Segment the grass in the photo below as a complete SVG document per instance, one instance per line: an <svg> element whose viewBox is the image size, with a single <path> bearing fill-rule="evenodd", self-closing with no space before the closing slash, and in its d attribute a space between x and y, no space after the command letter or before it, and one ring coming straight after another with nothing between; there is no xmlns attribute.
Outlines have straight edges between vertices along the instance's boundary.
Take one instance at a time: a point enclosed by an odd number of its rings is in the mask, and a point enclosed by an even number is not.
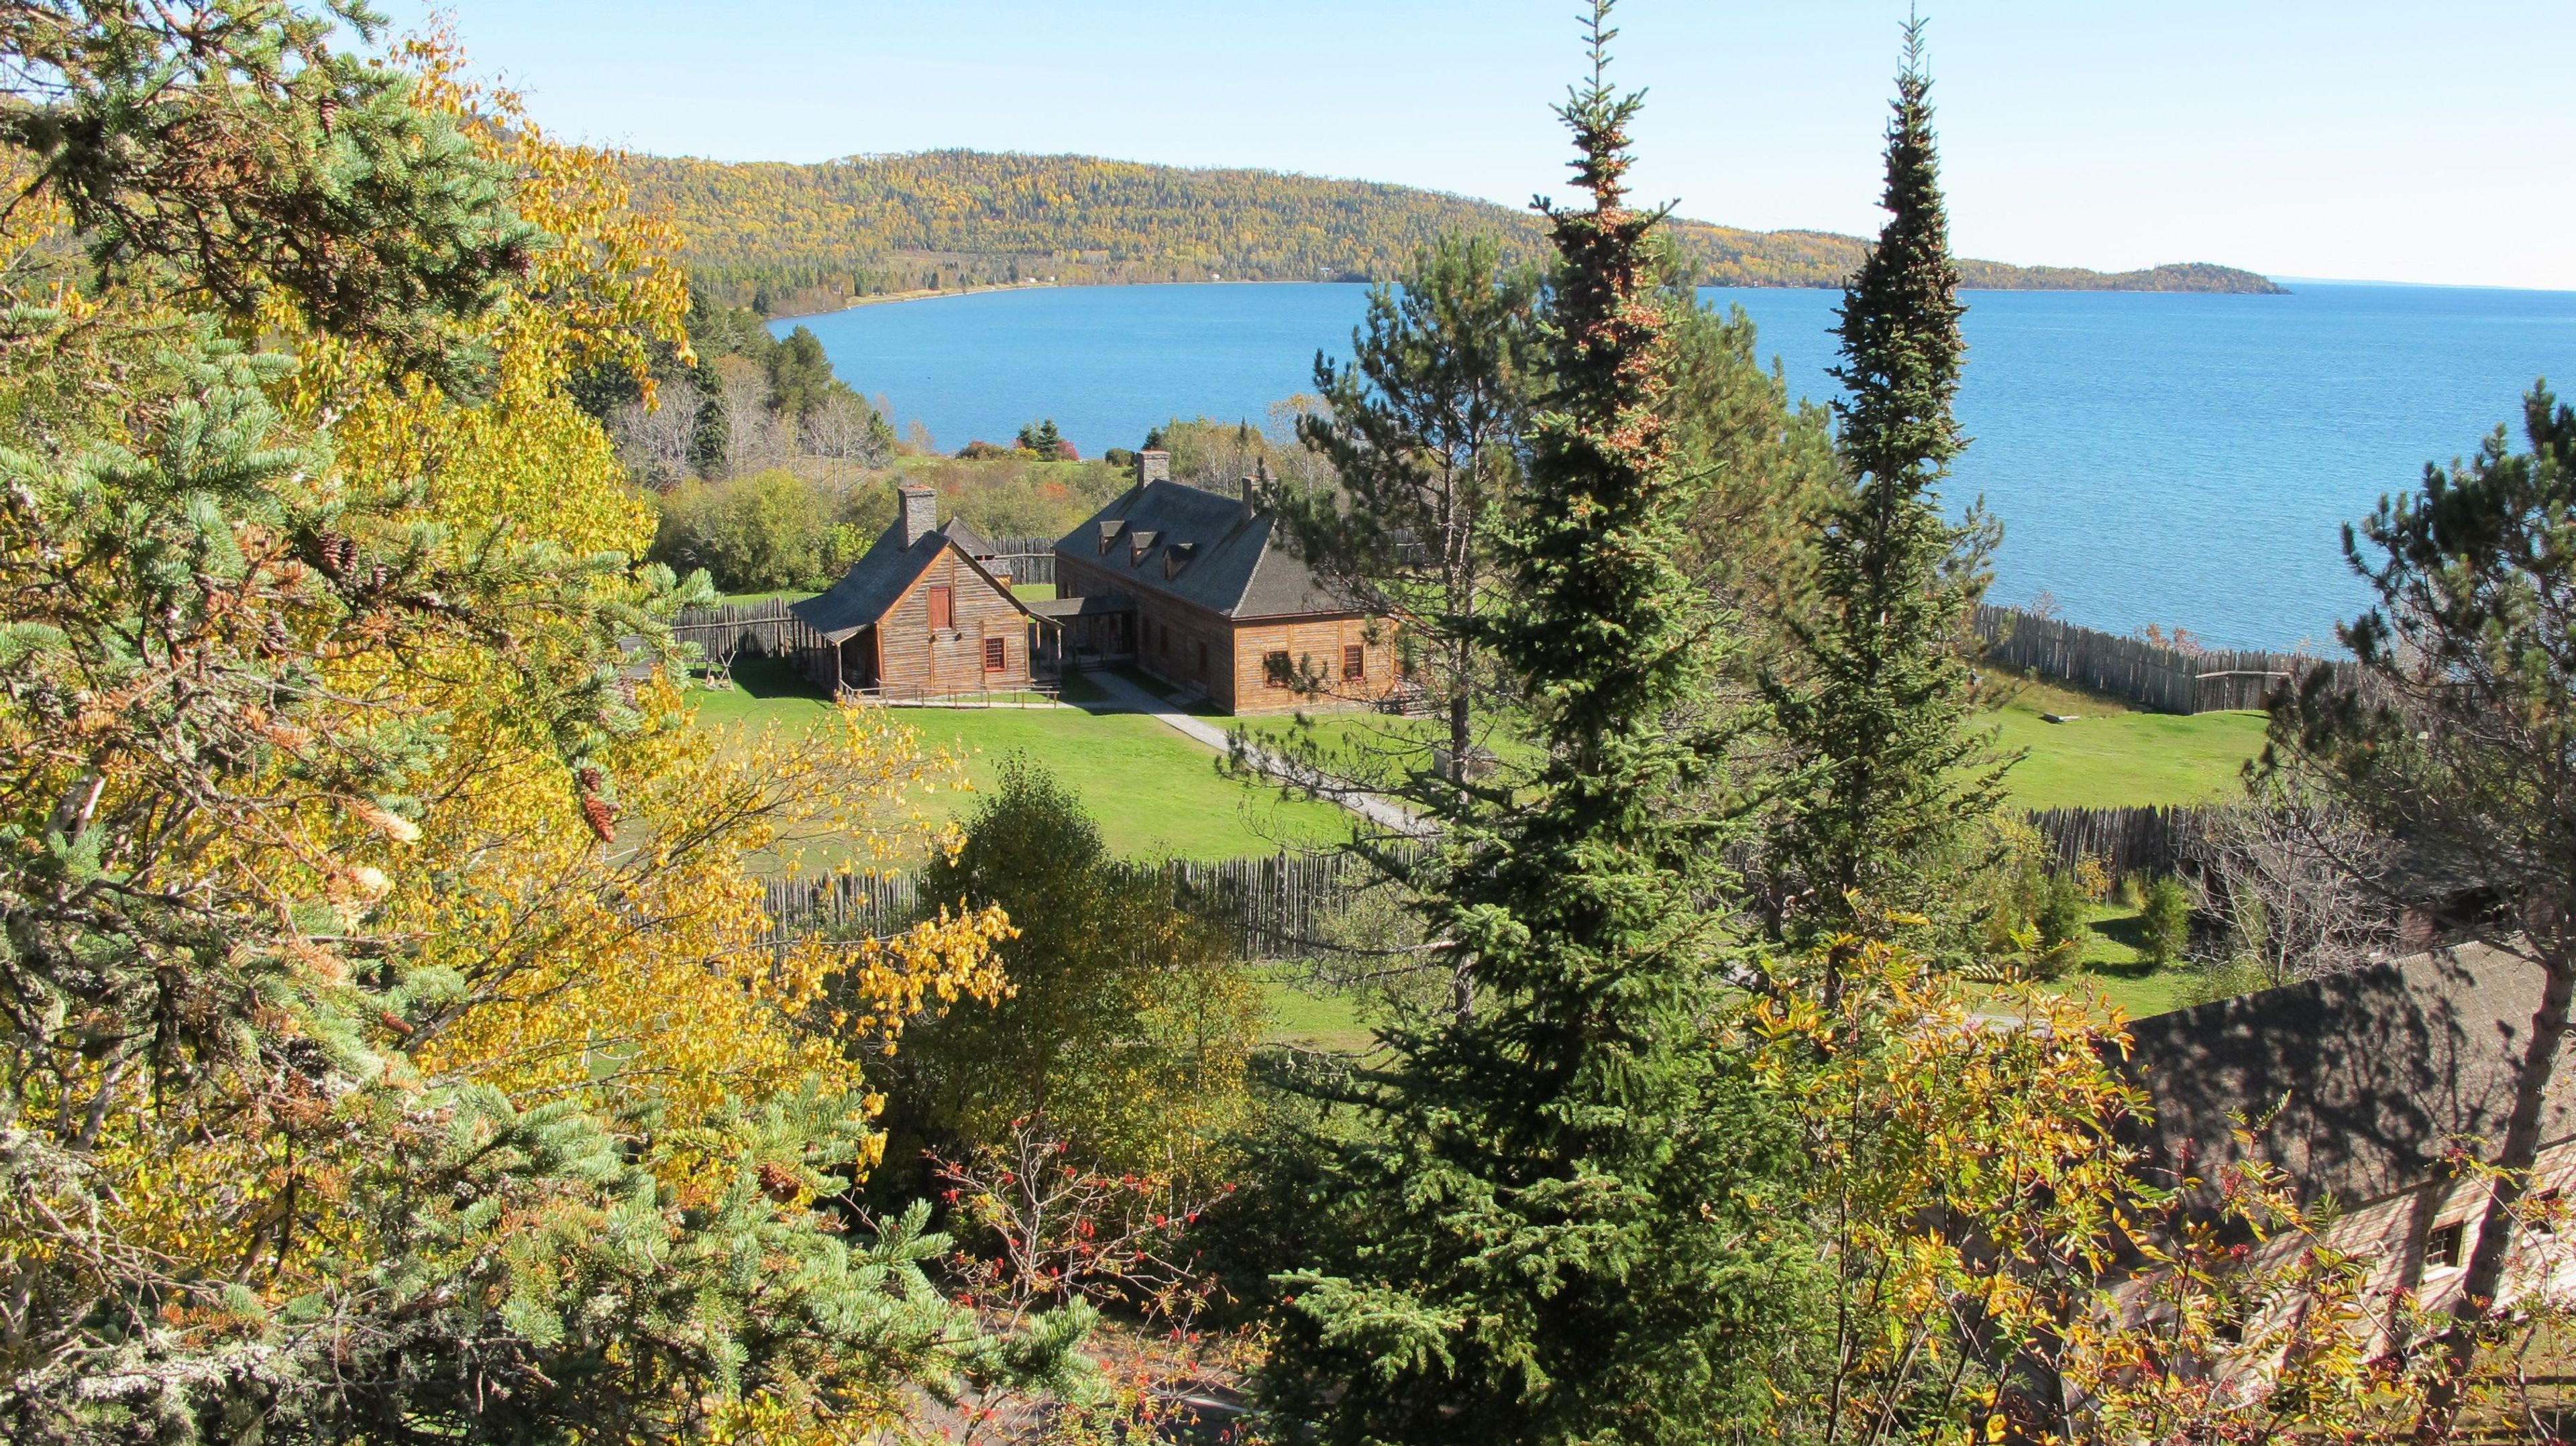
<svg viewBox="0 0 2576 1446"><path fill-rule="evenodd" d="M1346 994L1316 992L1300 985L1292 972L1266 968L1260 972L1270 1023L1263 1042L1337 1053L1353 1054L1367 1051L1375 1041L1371 1030L1363 1021L1355 1002Z"/></svg>
<svg viewBox="0 0 2576 1446"><path fill-rule="evenodd" d="M2010 802L2025 809L2193 804L2226 800L2240 795L2239 770L2262 746L2266 719L2258 712L2219 712L2188 717L2137 712L2052 725L2034 714L2008 708L1980 719L1996 729L2001 748L2028 750L2006 779Z"/></svg>
<svg viewBox="0 0 2576 1446"><path fill-rule="evenodd" d="M2266 719L2260 712L2237 711L2178 716L2137 711L2117 700L1992 668L2002 680L2007 701L1975 720L1996 730L1998 747L2028 753L2006 778L2010 804L2026 809L2196 804L2232 799L2241 793L2239 770L2262 746ZM2048 713L2074 721L2049 723Z"/></svg>
<svg viewBox="0 0 2576 1446"><path fill-rule="evenodd" d="M928 743L964 753L969 779L978 790L993 786L1004 758L1019 752L1046 766L1083 799L1112 851L1126 856L1240 857L1341 836L1347 815L1327 805L1279 796L1217 775L1214 753L1141 714L1089 714L1077 708L906 709L896 716L920 729ZM776 723L787 728L811 728L832 716L832 706L780 660L749 660L734 668L735 689L694 693L701 727L738 728ZM940 794L929 801L954 816L972 810L972 797Z"/></svg>
<svg viewBox="0 0 2576 1446"><path fill-rule="evenodd" d="M1995 729L1999 748L2027 752L2007 777L2008 804L2023 809L2197 804L2232 799L2242 790L2238 771L2262 747L2265 719L2259 712L2223 712L2184 717L2134 711L2061 688L2026 687L2002 707L1976 717L1976 725ZM1404 737L1436 738L1442 730L1437 720L1396 718L1364 713L1322 713L1302 723L1287 717L1246 718L1235 725L1263 741L1301 735L1322 746L1328 763L1367 780L1372 768L1392 766L1391 746ZM1488 744L1514 759L1525 750L1505 739ZM2075 717L2073 722L2048 723L2046 713Z"/></svg>
<svg viewBox="0 0 2576 1446"><path fill-rule="evenodd" d="M1058 596L1056 583L1028 583L1014 585L1011 590L1015 597L1024 602L1052 601Z"/></svg>

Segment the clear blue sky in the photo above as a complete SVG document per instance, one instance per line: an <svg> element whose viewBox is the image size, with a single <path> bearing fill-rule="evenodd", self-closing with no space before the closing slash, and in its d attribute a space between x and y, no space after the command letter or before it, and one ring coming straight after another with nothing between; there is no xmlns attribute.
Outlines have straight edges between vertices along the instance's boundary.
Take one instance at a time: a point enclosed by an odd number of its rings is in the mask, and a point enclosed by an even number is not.
<svg viewBox="0 0 2576 1446"><path fill-rule="evenodd" d="M1563 142L1546 110L1579 67L1572 0L967 0L898 4L877 0L452 0L446 5L478 68L525 90L538 120L562 136L659 153L777 161L956 146L1289 170L1423 185L1519 204L1560 179ZM1969 256L2114 268L2209 259L2280 275L2576 289L2576 94L2565 69L2576 48L2576 4L2566 0L2162 0L1952 0L1926 5L1957 247ZM1618 78L1652 91L1639 133L1641 191L1699 218L1750 227L1874 231L1877 142L1905 4L1886 0L1628 0L1619 13ZM402 0L385 6L403 26L430 7Z"/></svg>

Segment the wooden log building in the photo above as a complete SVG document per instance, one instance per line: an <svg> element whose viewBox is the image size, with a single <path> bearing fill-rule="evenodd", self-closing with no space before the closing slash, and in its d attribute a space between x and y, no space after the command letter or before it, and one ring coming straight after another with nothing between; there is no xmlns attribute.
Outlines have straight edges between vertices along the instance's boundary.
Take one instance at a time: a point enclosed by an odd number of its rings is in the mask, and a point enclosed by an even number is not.
<svg viewBox="0 0 2576 1446"><path fill-rule="evenodd" d="M792 613L812 630L817 641L799 651L805 676L827 692L857 691L902 697L929 697L1028 687L1052 657L1054 625L1039 618L1012 593L1008 568L962 519L936 524L936 494L926 486L900 487L898 518L861 559L825 593L792 604Z"/></svg>
<svg viewBox="0 0 2576 1446"><path fill-rule="evenodd" d="M1236 714L1377 706L1408 691L1391 631L1331 596L1302 561L1287 549L1250 478L1233 497L1171 480L1167 452L1142 452L1135 485L1055 544L1057 600L1035 604L1037 614L1063 625L1069 656L1086 661L1129 661L1141 671Z"/></svg>

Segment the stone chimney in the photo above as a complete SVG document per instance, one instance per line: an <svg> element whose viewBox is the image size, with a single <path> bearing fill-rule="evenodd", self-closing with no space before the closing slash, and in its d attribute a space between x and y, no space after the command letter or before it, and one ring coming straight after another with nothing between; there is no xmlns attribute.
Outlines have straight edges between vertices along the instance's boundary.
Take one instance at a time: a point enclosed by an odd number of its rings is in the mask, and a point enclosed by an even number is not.
<svg viewBox="0 0 2576 1446"><path fill-rule="evenodd" d="M1240 479L1240 489L1243 515L1247 520L1259 514L1262 495L1267 491L1269 482L1265 459L1256 456L1256 475Z"/></svg>
<svg viewBox="0 0 2576 1446"><path fill-rule="evenodd" d="M908 548L918 543L923 537L936 530L936 492L929 486L908 483L898 489L903 545Z"/></svg>
<svg viewBox="0 0 2576 1446"><path fill-rule="evenodd" d="M1138 487L1159 481L1168 481L1170 477L1170 454L1163 450L1148 450L1138 453Z"/></svg>

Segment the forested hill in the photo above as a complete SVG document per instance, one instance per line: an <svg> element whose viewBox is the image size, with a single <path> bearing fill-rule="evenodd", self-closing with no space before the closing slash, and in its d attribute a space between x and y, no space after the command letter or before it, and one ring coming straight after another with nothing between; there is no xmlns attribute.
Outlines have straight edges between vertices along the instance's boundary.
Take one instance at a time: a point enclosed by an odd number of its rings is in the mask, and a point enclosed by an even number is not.
<svg viewBox="0 0 2576 1446"><path fill-rule="evenodd" d="M765 299L779 312L832 307L848 296L1046 278L1069 284L1161 281L1382 279L1394 275L1416 247L1445 231L1489 231L1518 253L1535 256L1542 242L1538 219L1524 210L1423 189L1244 169L1188 169L1077 157L941 151L810 164L732 163L636 156L624 162L641 205L670 212L688 239L688 260L703 292L730 305ZM1861 257L1860 238L1815 231L1756 232L1682 220L1675 231L1710 285L1825 286L1838 284ZM2269 292L2281 289L2249 272L2201 263L2122 273L1964 261L1965 283L1990 288Z"/></svg>

